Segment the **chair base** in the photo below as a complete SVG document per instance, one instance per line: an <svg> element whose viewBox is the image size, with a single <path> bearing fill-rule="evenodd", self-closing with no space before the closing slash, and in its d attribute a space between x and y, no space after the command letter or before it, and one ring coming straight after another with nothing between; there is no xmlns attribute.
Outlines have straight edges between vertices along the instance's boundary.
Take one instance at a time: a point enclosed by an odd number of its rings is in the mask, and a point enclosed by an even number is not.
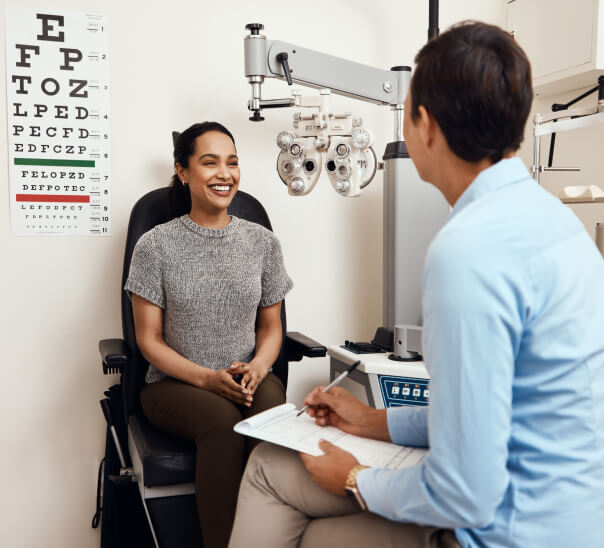
<svg viewBox="0 0 604 548"><path fill-rule="evenodd" d="M156 543L159 548L203 548L201 529L199 522L196 505L195 495L178 496L155 498L143 500L145 505L155 537Z"/></svg>
<svg viewBox="0 0 604 548"><path fill-rule="evenodd" d="M133 469L136 476L138 486L154 540L157 548L203 548L201 529L198 517L195 496L195 487L193 483L180 484L157 487L145 487L144 482L144 475L142 463L136 444L129 429L128 434L128 442Z"/></svg>

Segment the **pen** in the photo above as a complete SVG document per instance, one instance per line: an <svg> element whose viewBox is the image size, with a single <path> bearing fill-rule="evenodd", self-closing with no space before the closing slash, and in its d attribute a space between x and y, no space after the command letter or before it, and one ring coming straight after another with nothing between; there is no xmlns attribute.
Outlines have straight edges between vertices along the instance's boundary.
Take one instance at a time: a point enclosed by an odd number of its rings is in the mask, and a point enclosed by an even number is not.
<svg viewBox="0 0 604 548"><path fill-rule="evenodd" d="M328 392L332 388L337 385L353 371L354 371L361 362L362 361L358 360L352 364L347 370L342 373L336 378L327 386L321 392ZM308 409L309 405L305 405L297 414L296 417L297 417L304 413Z"/></svg>

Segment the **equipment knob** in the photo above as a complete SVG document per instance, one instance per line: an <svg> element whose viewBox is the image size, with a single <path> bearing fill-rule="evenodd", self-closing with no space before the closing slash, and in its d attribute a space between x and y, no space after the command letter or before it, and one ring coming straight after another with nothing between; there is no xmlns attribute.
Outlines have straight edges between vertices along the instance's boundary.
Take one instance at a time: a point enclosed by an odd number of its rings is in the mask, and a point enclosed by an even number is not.
<svg viewBox="0 0 604 548"><path fill-rule="evenodd" d="M351 166L349 162L344 161L340 163L336 163L337 167L337 176L340 181L345 181L351 176L352 172Z"/></svg>
<svg viewBox="0 0 604 548"><path fill-rule="evenodd" d="M344 143L339 143L336 148L336 152L338 156L346 156L349 152L349 147Z"/></svg>
<svg viewBox="0 0 604 548"><path fill-rule="evenodd" d="M264 29L264 25L263 24L255 23L250 23L245 26L245 29L250 31L251 35L259 35L259 31Z"/></svg>
<svg viewBox="0 0 604 548"><path fill-rule="evenodd" d="M347 181L341 181L341 180L336 183L335 187L336 191L340 192L340 193L344 194L348 192L350 188L350 183Z"/></svg>
<svg viewBox="0 0 604 548"><path fill-rule="evenodd" d="M352 133L351 139L353 147L360 149L367 148L371 143L371 137L370 133L366 129L358 127L353 130Z"/></svg>
<svg viewBox="0 0 604 548"><path fill-rule="evenodd" d="M277 144L280 149L285 150L289 149L293 142L295 137L291 132L283 131L278 134L277 139Z"/></svg>
<svg viewBox="0 0 604 548"><path fill-rule="evenodd" d="M283 69L284 75L286 78L288 85L292 85L291 73L288 62L288 52L280 52L276 57L277 61L281 63Z"/></svg>
<svg viewBox="0 0 604 548"><path fill-rule="evenodd" d="M305 183L302 179L297 177L292 180L290 184L290 188L292 192L299 193L303 192L305 188Z"/></svg>
<svg viewBox="0 0 604 548"><path fill-rule="evenodd" d="M264 120L265 118L264 117L260 115L260 112L256 110L253 115L254 116L249 117L249 120L255 122L265 121Z"/></svg>
<svg viewBox="0 0 604 548"><path fill-rule="evenodd" d="M294 158L283 163L283 169L286 174L291 176L295 174L300 168L302 164L302 160L299 158Z"/></svg>

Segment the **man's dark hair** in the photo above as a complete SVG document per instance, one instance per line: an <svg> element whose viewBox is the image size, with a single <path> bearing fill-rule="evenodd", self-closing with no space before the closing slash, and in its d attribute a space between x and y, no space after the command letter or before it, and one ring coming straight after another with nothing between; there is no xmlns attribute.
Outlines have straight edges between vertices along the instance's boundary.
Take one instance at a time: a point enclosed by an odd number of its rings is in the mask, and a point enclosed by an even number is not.
<svg viewBox="0 0 604 548"><path fill-rule="evenodd" d="M530 64L526 55L510 34L495 26L477 22L463 22L452 27L438 37L431 40L420 50L415 59L416 67L411 83L411 116L414 121L418 118L420 104L437 120L451 150L460 158L469 162L476 162L487 158L496 163L505 155L518 149L524 137L524 126L530 110L533 96Z"/></svg>
<svg viewBox="0 0 604 548"><path fill-rule="evenodd" d="M194 124L179 134L174 146L174 164L178 163L185 168L189 168L189 159L195 153L196 138L210 131L216 131L227 135L235 145L234 137L231 132L224 126L217 122L206 121ZM180 216L191 212L191 200L190 189L180 181L176 172L172 177L169 196L171 209L175 215Z"/></svg>

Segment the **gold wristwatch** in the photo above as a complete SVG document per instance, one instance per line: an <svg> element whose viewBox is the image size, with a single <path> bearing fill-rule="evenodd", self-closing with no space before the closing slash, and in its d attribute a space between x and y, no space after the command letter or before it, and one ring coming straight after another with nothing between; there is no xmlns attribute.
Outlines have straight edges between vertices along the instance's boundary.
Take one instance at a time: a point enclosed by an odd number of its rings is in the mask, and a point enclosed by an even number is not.
<svg viewBox="0 0 604 548"><path fill-rule="evenodd" d="M365 511L367 510L367 506L358 489L357 484L357 476L360 471L369 467L359 464L352 468L349 473L346 482L345 489L348 494L354 496L360 506L361 510Z"/></svg>

